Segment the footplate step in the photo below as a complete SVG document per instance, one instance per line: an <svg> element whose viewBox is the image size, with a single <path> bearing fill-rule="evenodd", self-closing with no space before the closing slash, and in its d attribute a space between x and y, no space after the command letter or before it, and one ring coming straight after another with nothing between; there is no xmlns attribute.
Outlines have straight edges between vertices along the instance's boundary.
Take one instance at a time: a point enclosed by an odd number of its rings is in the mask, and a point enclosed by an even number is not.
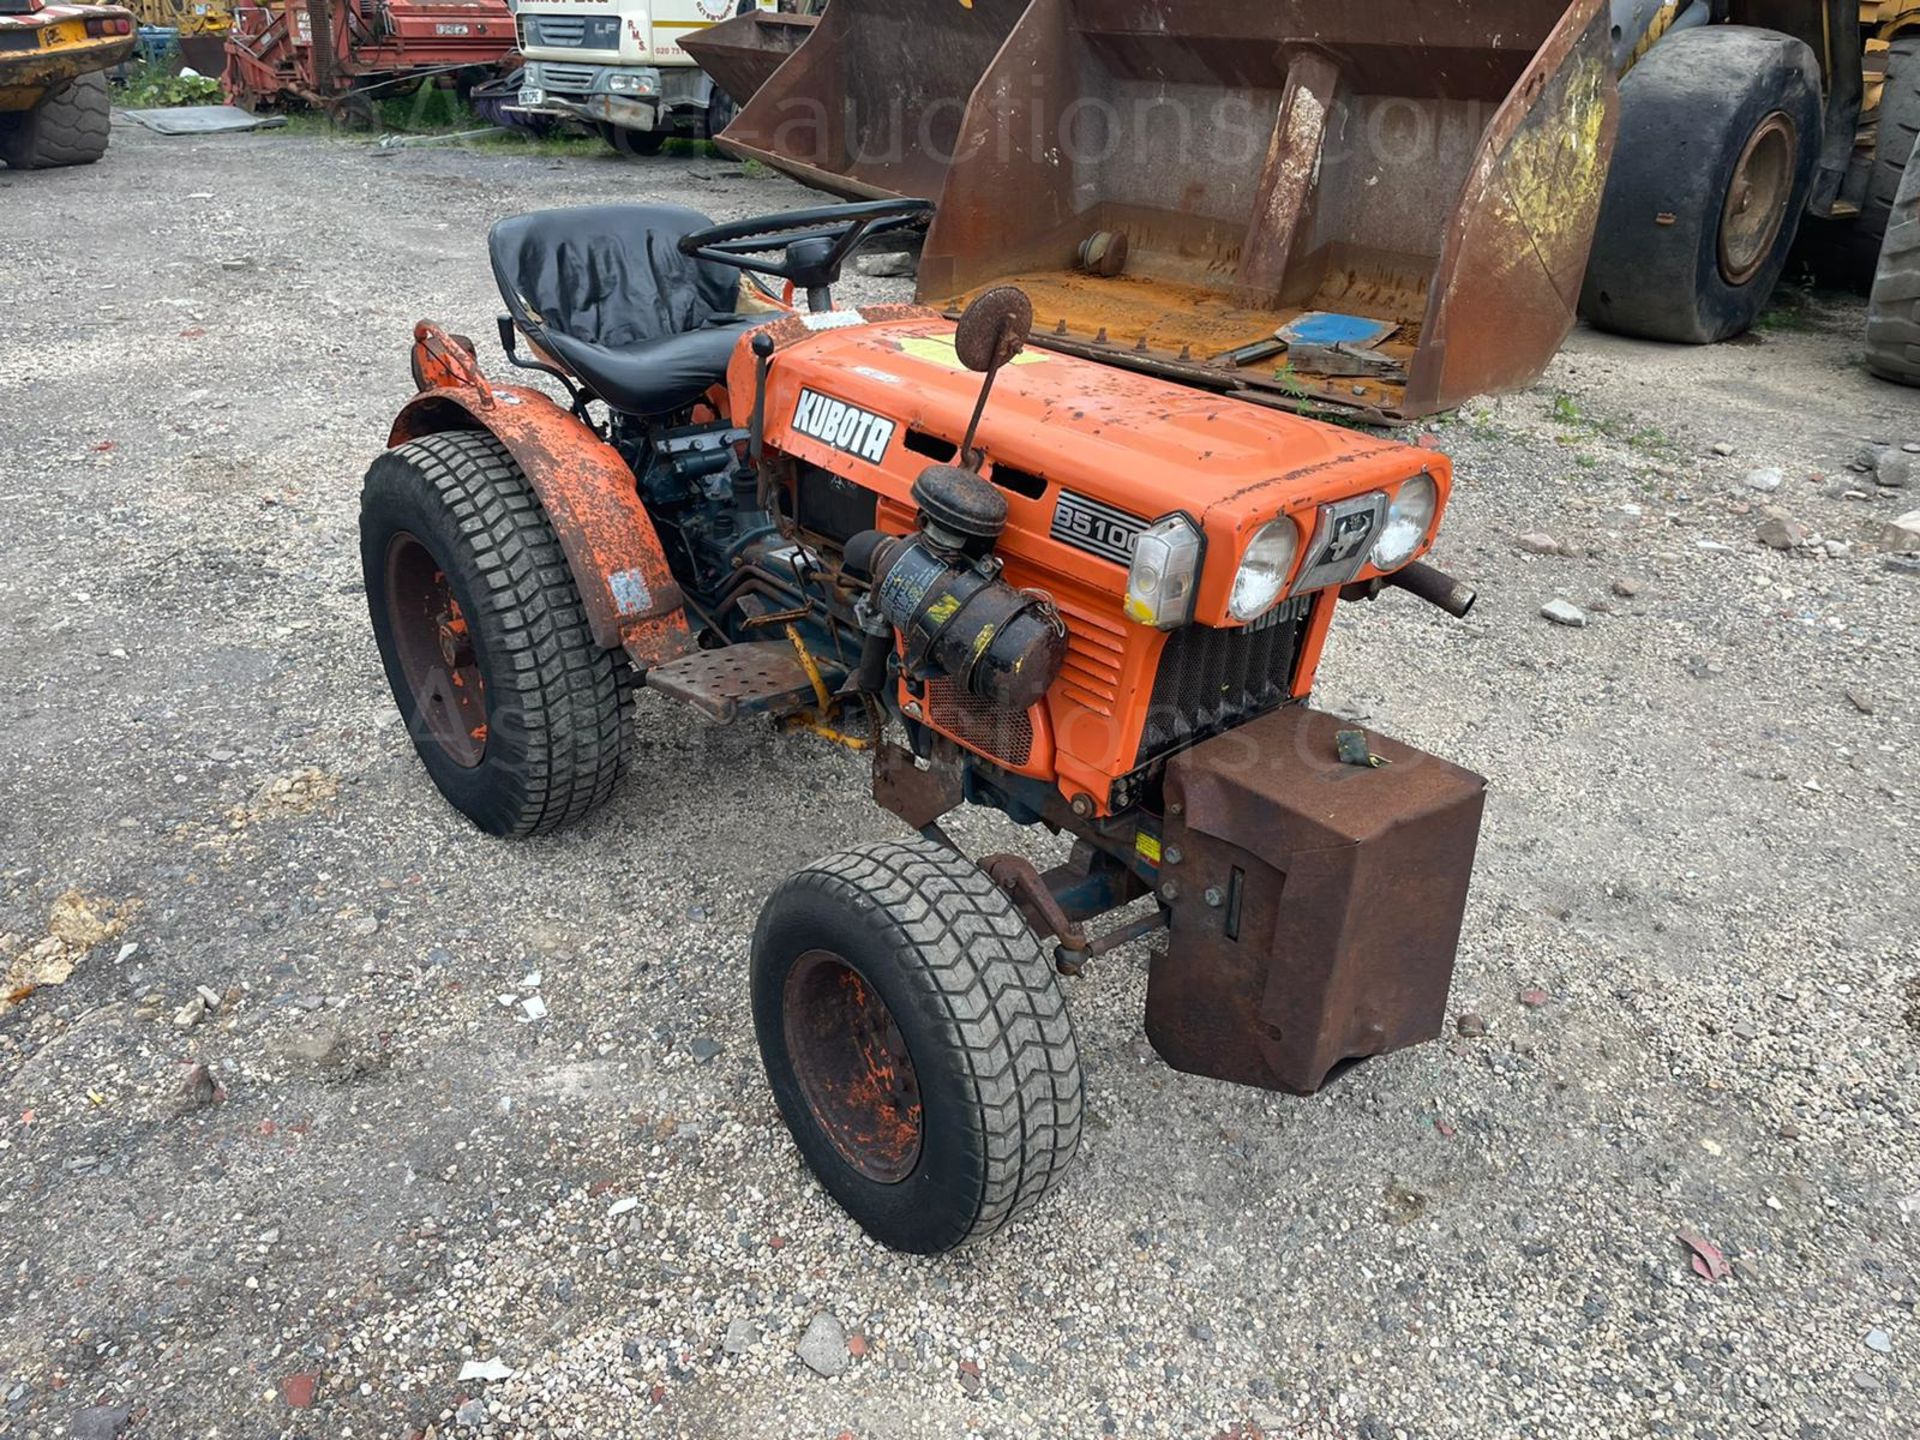
<svg viewBox="0 0 1920 1440"><path fill-rule="evenodd" d="M781 714L813 706L816 697L813 684L792 645L785 642L741 643L691 654L647 670L645 687L688 703L715 721L727 722L756 713ZM830 686L837 683L838 671L822 663L821 668Z"/></svg>

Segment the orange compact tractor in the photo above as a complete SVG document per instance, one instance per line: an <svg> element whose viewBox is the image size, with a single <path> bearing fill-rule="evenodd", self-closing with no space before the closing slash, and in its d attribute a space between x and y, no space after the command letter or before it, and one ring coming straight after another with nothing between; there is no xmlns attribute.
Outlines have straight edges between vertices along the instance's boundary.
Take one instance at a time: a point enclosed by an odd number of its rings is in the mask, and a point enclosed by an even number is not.
<svg viewBox="0 0 1920 1440"><path fill-rule="evenodd" d="M371 619L394 694L428 771L450 801L487 832L524 836L572 822L607 800L630 760L630 687L640 684L724 722L761 714L871 755L874 797L915 833L813 863L768 898L752 942L750 1003L777 1104L807 1160L836 1200L886 1245L934 1253L991 1233L1048 1191L1076 1153L1084 1090L1059 979L1123 943L1164 931L1146 996L1146 1033L1174 1067L1256 1086L1311 1093L1347 1062L1436 1037L1441 1027L1483 803L1482 779L1310 707L1313 676L1338 603L1398 588L1464 615L1472 594L1418 560L1431 544L1452 484L1445 457L1067 354L1024 349L1031 308L1017 288L987 289L956 322L912 305L835 309L829 289L858 242L926 219L928 202L893 198L725 224L673 207L610 206L537 213L501 222L490 237L507 361L550 376L567 398L484 376L470 341L423 321L412 349L418 387L366 477L360 534ZM1070 855L1044 872L1016 855L969 859L939 823L969 802L1073 838ZM1087 922L1126 909L1097 936Z"/></svg>

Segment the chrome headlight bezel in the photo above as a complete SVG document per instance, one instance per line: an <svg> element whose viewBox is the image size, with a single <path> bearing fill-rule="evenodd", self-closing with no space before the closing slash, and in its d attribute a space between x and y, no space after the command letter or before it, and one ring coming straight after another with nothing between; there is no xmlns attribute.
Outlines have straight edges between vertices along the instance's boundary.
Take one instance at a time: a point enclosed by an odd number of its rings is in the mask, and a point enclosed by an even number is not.
<svg viewBox="0 0 1920 1440"><path fill-rule="evenodd" d="M1290 516L1284 515L1260 527L1243 551L1229 591L1228 612L1232 619L1243 624L1252 623L1273 609L1288 594L1288 584L1298 558L1301 540L1299 525Z"/></svg>
<svg viewBox="0 0 1920 1440"><path fill-rule="evenodd" d="M1135 536L1124 604L1127 618L1165 631L1189 624L1194 612L1205 553L1205 535L1198 523L1191 516L1180 512L1159 519Z"/></svg>
<svg viewBox="0 0 1920 1440"><path fill-rule="evenodd" d="M1412 560L1429 536L1439 509L1439 486L1430 474L1422 472L1402 482L1389 501L1386 518L1369 553L1369 562L1378 572L1387 573L1402 568Z"/></svg>

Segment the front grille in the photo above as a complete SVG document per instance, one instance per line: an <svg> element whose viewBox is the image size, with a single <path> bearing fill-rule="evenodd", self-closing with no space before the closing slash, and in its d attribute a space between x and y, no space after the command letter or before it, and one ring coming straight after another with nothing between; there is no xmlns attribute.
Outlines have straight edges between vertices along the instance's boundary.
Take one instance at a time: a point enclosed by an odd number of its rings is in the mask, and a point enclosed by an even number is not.
<svg viewBox="0 0 1920 1440"><path fill-rule="evenodd" d="M1304 597L1287 602L1253 627L1234 630L1191 625L1171 633L1162 652L1135 766L1232 728L1280 706L1287 700L1311 601Z"/></svg>
<svg viewBox="0 0 1920 1440"><path fill-rule="evenodd" d="M526 17L526 23L530 43L557 48L580 47L585 44L587 24L586 17L565 17L542 15Z"/></svg>
<svg viewBox="0 0 1920 1440"><path fill-rule="evenodd" d="M1023 766L1030 762L1034 732L1030 714L981 700L951 680L936 677L927 679L925 690L928 718L938 728L985 754L991 755L1012 766Z"/></svg>
<svg viewBox="0 0 1920 1440"><path fill-rule="evenodd" d="M591 91L594 77L593 67L545 63L540 66L539 74L543 88L557 93L585 95Z"/></svg>

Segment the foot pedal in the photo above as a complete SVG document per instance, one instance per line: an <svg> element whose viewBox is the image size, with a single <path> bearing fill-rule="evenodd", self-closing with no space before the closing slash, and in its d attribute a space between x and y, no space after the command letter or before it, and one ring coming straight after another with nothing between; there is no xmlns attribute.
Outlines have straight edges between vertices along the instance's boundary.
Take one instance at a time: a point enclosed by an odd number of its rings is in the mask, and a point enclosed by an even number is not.
<svg viewBox="0 0 1920 1440"><path fill-rule="evenodd" d="M729 722L747 714L792 712L815 704L814 687L791 643L781 642L742 643L695 653L647 670L645 687L687 703L716 721ZM831 692L840 677L837 668L820 665Z"/></svg>

